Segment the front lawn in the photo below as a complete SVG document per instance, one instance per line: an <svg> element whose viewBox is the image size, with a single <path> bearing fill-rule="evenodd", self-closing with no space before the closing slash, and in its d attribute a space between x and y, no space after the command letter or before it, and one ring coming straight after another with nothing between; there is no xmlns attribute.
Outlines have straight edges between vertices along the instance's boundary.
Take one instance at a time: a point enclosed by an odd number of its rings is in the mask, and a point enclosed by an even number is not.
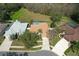
<svg viewBox="0 0 79 59"><path fill-rule="evenodd" d="M52 46L55 46L56 44L60 39L59 35L55 35L51 40L50 43Z"/></svg>
<svg viewBox="0 0 79 59"><path fill-rule="evenodd" d="M11 47L12 46L24 46L24 43L20 40L17 39L13 40Z"/></svg>
<svg viewBox="0 0 79 59"><path fill-rule="evenodd" d="M24 46L24 43L20 40L17 39L13 40L11 47L12 46ZM42 42L38 42L37 45L42 45Z"/></svg>
<svg viewBox="0 0 79 59"><path fill-rule="evenodd" d="M40 45L42 45L42 42L38 42L40 40L41 41L41 36L37 34L39 33L31 33L30 31L26 30L25 33L19 36L18 39L14 39L11 46L24 46L26 48L10 48L10 50L19 50L17 49L22 50L27 50L25 51L32 50L30 51L34 50L38 50L42 48L41 47ZM39 46L40 47L35 47L35 46Z"/></svg>
<svg viewBox="0 0 79 59"><path fill-rule="evenodd" d="M27 47L23 48L10 48L10 50L18 50L27 51L31 51L40 50L42 48L40 47L28 49ZM13 41L11 46L25 46L23 42L20 40L17 39ZM42 42L38 42L39 43L35 46L39 45L42 45Z"/></svg>
<svg viewBox="0 0 79 59"><path fill-rule="evenodd" d="M59 35L61 32L60 28L58 27L57 27L53 30L52 30L51 34L53 35L50 40L50 45L55 46L56 44L60 39Z"/></svg>

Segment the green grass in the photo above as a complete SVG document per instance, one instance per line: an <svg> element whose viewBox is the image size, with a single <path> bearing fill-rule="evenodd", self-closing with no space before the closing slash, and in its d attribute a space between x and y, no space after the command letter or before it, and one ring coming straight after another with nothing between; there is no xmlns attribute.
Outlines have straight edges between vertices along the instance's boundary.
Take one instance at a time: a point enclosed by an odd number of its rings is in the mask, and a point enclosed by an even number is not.
<svg viewBox="0 0 79 59"><path fill-rule="evenodd" d="M44 21L48 21L48 23L52 22L50 20L50 16L44 15L37 13L32 12L27 10L28 9L22 8L20 10L16 12L12 15L11 16L12 19L15 20L17 19L23 21L30 22L32 20L36 20L34 19Z"/></svg>
<svg viewBox="0 0 79 59"><path fill-rule="evenodd" d="M21 8L20 10L16 12L11 16L13 20L18 20L16 19L21 20L25 21L23 20L27 21L26 20L28 21L32 19L28 16L27 12L28 14L27 9Z"/></svg>
<svg viewBox="0 0 79 59"><path fill-rule="evenodd" d="M12 42L12 46L24 46L24 43L20 40L17 39Z"/></svg>
<svg viewBox="0 0 79 59"><path fill-rule="evenodd" d="M23 48L10 48L10 50L18 50L31 51L40 50L41 48L42 47L34 48L27 49L27 47ZM24 46L24 43L20 40L15 40L13 41L11 46ZM35 46L39 45L42 45L42 42L38 42L39 43Z"/></svg>
<svg viewBox="0 0 79 59"><path fill-rule="evenodd" d="M0 38L0 46L4 40L4 39L1 35Z"/></svg>
<svg viewBox="0 0 79 59"><path fill-rule="evenodd" d="M11 46L25 46L23 42L20 40L17 39L13 41ZM26 49L28 48L26 47L24 48L10 48L10 50L27 50L25 51L32 50L37 50L41 49L41 47L35 48ZM35 46L39 45L42 45L42 42L38 42L39 43Z"/></svg>
<svg viewBox="0 0 79 59"><path fill-rule="evenodd" d="M20 40L17 39L13 41L11 46L24 46L24 43ZM38 45L42 45L42 42L38 42L36 46Z"/></svg>
<svg viewBox="0 0 79 59"><path fill-rule="evenodd" d="M53 46L57 45L56 44L60 39L60 38L58 34L54 36L50 42L51 45Z"/></svg>
<svg viewBox="0 0 79 59"><path fill-rule="evenodd" d="M56 26L60 26L71 21L71 19L67 17L63 16L62 17L60 21L56 23Z"/></svg>
<svg viewBox="0 0 79 59"><path fill-rule="evenodd" d="M78 56L79 54L75 53L77 52L75 48L73 53L71 46L70 48L69 46L69 48L65 51L65 55L70 56Z"/></svg>
<svg viewBox="0 0 79 59"><path fill-rule="evenodd" d="M32 48L30 49L24 48L10 48L10 50L19 50L17 51L21 50L24 51L22 50L27 51L33 51L40 50L42 48L40 47L36 48Z"/></svg>
<svg viewBox="0 0 79 59"><path fill-rule="evenodd" d="M42 42L38 42L37 46L38 45L42 45Z"/></svg>

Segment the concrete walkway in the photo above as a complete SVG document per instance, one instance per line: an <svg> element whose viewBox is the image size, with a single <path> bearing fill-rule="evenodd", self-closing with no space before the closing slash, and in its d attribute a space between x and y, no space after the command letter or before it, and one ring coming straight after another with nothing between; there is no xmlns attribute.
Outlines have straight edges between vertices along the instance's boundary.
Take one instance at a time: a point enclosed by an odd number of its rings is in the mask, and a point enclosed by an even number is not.
<svg viewBox="0 0 79 59"><path fill-rule="evenodd" d="M39 46L35 46L32 48L37 48L43 46L41 45L37 45Z"/></svg>
<svg viewBox="0 0 79 59"><path fill-rule="evenodd" d="M0 51L9 51L10 48L13 41L8 38L4 39L4 40L0 47Z"/></svg>
<svg viewBox="0 0 79 59"><path fill-rule="evenodd" d="M49 39L46 37L42 37L42 44L43 42L42 46L42 50L50 50Z"/></svg>
<svg viewBox="0 0 79 59"><path fill-rule="evenodd" d="M12 46L9 48L25 48L25 46Z"/></svg>
<svg viewBox="0 0 79 59"><path fill-rule="evenodd" d="M67 50L65 49L68 49L70 45L70 41L69 43L66 39L62 38L61 39L53 48L52 51L60 56L63 56L65 51Z"/></svg>

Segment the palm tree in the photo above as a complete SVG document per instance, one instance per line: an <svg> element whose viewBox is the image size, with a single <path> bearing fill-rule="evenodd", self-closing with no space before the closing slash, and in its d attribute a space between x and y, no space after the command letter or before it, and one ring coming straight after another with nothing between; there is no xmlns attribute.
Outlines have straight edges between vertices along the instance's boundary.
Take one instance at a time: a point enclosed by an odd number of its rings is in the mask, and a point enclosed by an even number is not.
<svg viewBox="0 0 79 59"><path fill-rule="evenodd" d="M27 30L28 31L24 31L26 32L18 38L23 41L25 45L25 47L29 49L36 45L37 45L37 40L41 39L39 35L36 33L32 33Z"/></svg>

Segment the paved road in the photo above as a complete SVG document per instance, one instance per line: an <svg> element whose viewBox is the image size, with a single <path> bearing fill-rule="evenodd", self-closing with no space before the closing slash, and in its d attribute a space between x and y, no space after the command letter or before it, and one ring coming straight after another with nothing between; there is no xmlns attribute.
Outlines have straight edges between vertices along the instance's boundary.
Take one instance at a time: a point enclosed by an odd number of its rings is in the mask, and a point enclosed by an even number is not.
<svg viewBox="0 0 79 59"><path fill-rule="evenodd" d="M15 52L0 52L0 56L59 56L53 52L45 50L41 50L43 51L31 52L19 52L21 51Z"/></svg>
<svg viewBox="0 0 79 59"><path fill-rule="evenodd" d="M58 56L58 55L51 51L43 50L41 51L34 52L30 52L29 51L28 56Z"/></svg>
<svg viewBox="0 0 79 59"><path fill-rule="evenodd" d="M0 51L9 51L10 48L13 41L7 38L5 39L4 40L0 47Z"/></svg>
<svg viewBox="0 0 79 59"><path fill-rule="evenodd" d="M46 37L42 37L42 42L43 42L42 46L42 50L50 50L49 39Z"/></svg>

